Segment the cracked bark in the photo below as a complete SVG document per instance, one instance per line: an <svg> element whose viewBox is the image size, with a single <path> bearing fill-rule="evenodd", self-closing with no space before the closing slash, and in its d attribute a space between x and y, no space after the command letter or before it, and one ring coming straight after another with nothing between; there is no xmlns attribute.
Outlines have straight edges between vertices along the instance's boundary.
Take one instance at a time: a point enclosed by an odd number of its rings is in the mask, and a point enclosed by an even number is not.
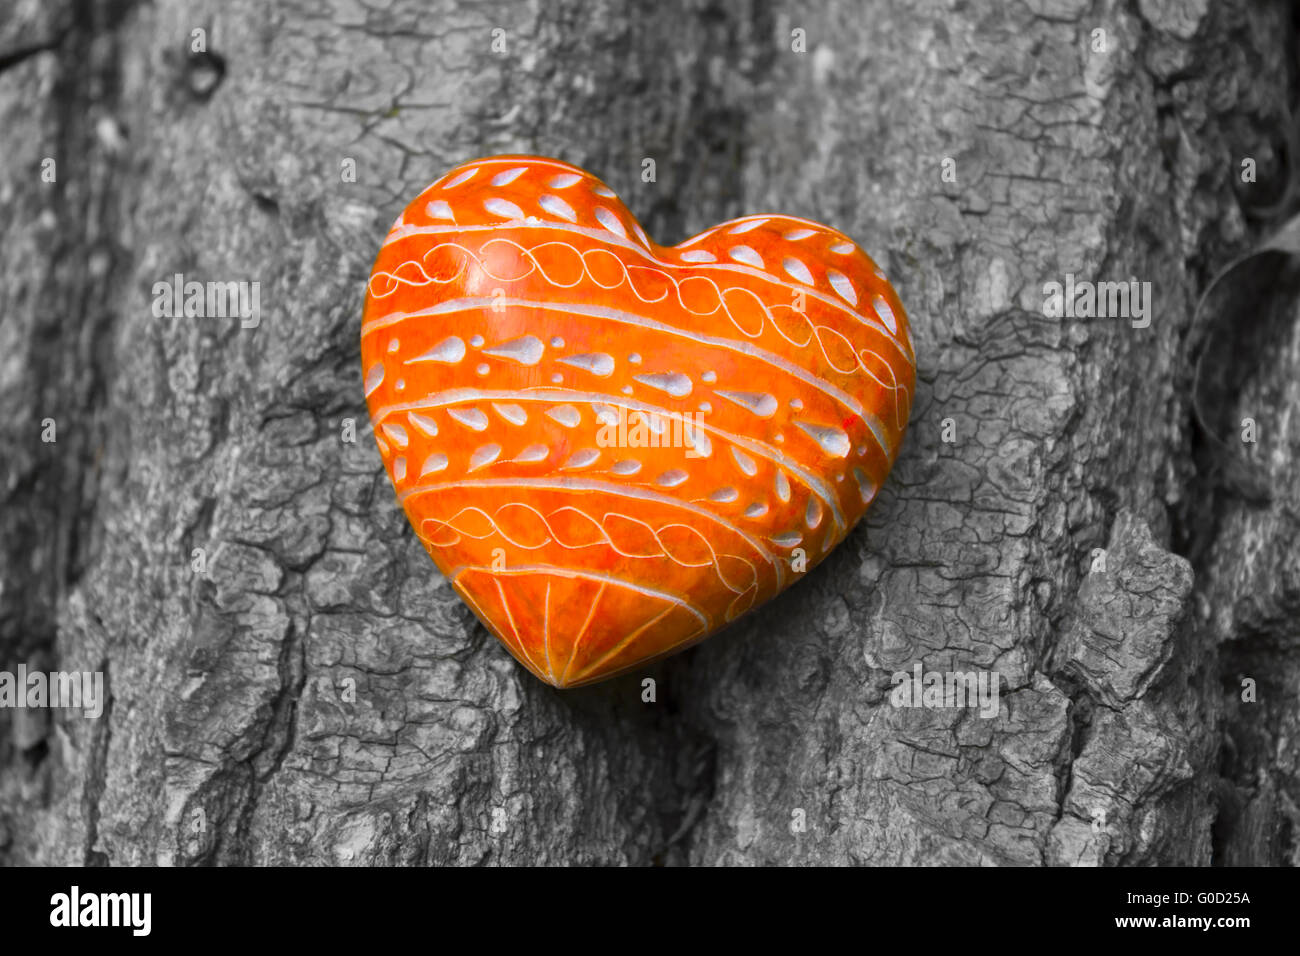
<svg viewBox="0 0 1300 956"><path fill-rule="evenodd" d="M1300 351L1293 293L1265 296L1280 336L1258 358L1228 362L1222 424L1254 416L1274 497L1265 504L1235 498L1214 480L1192 423L1188 383L1202 335L1190 322L1201 284L1268 226L1243 213L1281 194L1296 33L1283 4L1071 3L878 6L688 3L684 12L627 3L363 5L76 2L16 2L0 21L0 127L9 130L0 182L0 430L0 665L107 671L112 705L100 721L0 709L0 861L68 863L1294 863L1298 757L1296 495ZM604 175L660 241L676 241L722 218L772 209L829 222L857 237L894 279L915 326L921 372L909 440L888 486L862 526L809 578L723 635L641 674L563 695L534 682L475 622L412 538L365 430L357 344L363 283L381 235L408 198L456 161L505 150L556 155ZM1157 305L1149 329L1118 320L1044 320L1041 285L1070 272L1098 280L1151 280ZM994 669L1003 689L1001 716L889 707L890 675L921 661L928 670ZM173 275L262 282L262 324L152 317L150 286ZM1259 162L1255 195L1235 184L1243 155ZM641 677L658 680L658 704L641 703ZM209 54L190 53L193 28L207 29ZM339 440L346 418L363 423L357 444ZM1241 701L1241 679L1258 679L1258 703ZM57 182L40 182L45 156L58 159ZM639 180L645 156L657 159L657 183ZM1088 49L1095 28L1107 31L1107 53ZM506 30L507 53L491 52L492 29ZM807 53L791 52L794 28L807 30ZM939 178L943 158L956 159L956 183ZM45 418L57 422L57 443L39 440Z"/></svg>

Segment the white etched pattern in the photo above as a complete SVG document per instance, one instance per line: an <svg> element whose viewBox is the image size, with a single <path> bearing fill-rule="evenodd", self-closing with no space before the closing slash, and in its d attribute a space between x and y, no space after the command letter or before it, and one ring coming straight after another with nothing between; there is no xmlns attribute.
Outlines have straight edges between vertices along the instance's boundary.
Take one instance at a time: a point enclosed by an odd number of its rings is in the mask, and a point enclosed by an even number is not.
<svg viewBox="0 0 1300 956"><path fill-rule="evenodd" d="M769 319L773 319L770 309L754 291L738 287L723 288L705 274L680 278L661 268L662 264L652 251L604 230L599 231L569 223L539 223L545 229L577 233L589 238L607 237L605 244L619 245L652 263L646 266L620 262L624 275L611 286L586 270L588 255L596 255L604 262L609 262L609 250L605 248L580 250L564 241L546 242L539 246L564 245L583 258L585 277L606 290L625 283L646 303L661 301L670 293L660 284L654 297L643 296L632 277L633 273L655 273L675 289L679 304L694 312L683 298L681 284L702 279L721 298L723 311L740 332L751 338L756 335L731 309L723 292L733 292L750 297L763 308ZM860 355L854 367L840 368L828 352L828 339L838 352L841 345L852 345L842 333L826 325L809 323L805 337L793 337L781 322L772 321L773 331L800 349L815 342L825 358L836 371L849 375L864 370ZM493 237L483 244L482 249L470 249L453 240L434 248L454 247L490 275L503 281L518 279L524 275L496 276L480 258L479 253L495 243L507 244L517 249L531 271L539 271L556 286L569 288L581 281L561 282L547 274L532 250L507 237ZM378 299L392 294L399 286L456 281L458 275L433 278L424 273L419 261L411 260L403 264L420 275L419 280L407 273L379 271L371 275L370 297ZM828 306L846 311L868 327L878 329L892 346L904 345L873 317L859 313L842 299L811 287L807 293ZM456 233L465 234L498 228L493 225L463 226L440 226L402 226L387 238L384 244L416 234ZM775 286L795 290L802 286L786 282L767 272L760 272L764 279ZM388 323L394 316L386 316L366 322L363 331ZM899 347L899 355L914 367L914 358L910 350ZM707 232L675 248L681 250L707 237ZM736 267L717 263L715 268L728 270ZM716 308L694 314L713 314ZM382 292L375 283L384 283L386 287Z"/></svg>
<svg viewBox="0 0 1300 956"><path fill-rule="evenodd" d="M643 423L651 433L657 436L662 436L668 428L665 419L658 414L651 412L637 411L630 416L629 420L632 425Z"/></svg>
<svg viewBox="0 0 1300 956"><path fill-rule="evenodd" d="M693 263L713 263L717 261L716 257L713 253L703 250L691 250L681 254L682 261Z"/></svg>
<svg viewBox="0 0 1300 956"><path fill-rule="evenodd" d="M507 342L493 348L484 350L483 354L493 357L513 361L526 366L532 366L537 364L543 356L545 347L539 339L532 335L528 335Z"/></svg>
<svg viewBox="0 0 1300 956"><path fill-rule="evenodd" d="M485 431L489 423L487 415L477 408L453 408L448 410L448 415L463 426L477 432Z"/></svg>
<svg viewBox="0 0 1300 956"><path fill-rule="evenodd" d="M571 470L586 468L592 465L600 458L600 454L597 450L588 448L577 451L564 463L563 468Z"/></svg>
<svg viewBox="0 0 1300 956"><path fill-rule="evenodd" d="M745 409L760 418L770 418L775 414L778 404L774 396L766 393L725 391L719 390L715 393L724 399Z"/></svg>
<svg viewBox="0 0 1300 956"><path fill-rule="evenodd" d="M687 473L680 469L671 469L659 475L656 479L656 484L666 488L670 488L675 487L685 482L690 477Z"/></svg>
<svg viewBox="0 0 1300 956"><path fill-rule="evenodd" d="M404 503L414 497L439 492L477 488L550 489L560 488L570 492L598 492L635 500L676 507L690 512L742 538L773 570L779 588L784 586L784 565L753 536L720 515L690 501L663 495L648 489L566 476L561 478L540 478L468 479L433 485L423 485L398 492L399 502ZM699 538L702 545L712 551L708 538L700 533ZM696 567L701 565L692 563L684 566ZM479 509L472 509L480 514L485 514Z"/></svg>
<svg viewBox="0 0 1300 956"><path fill-rule="evenodd" d="M549 213L571 222L577 222L576 213L570 205L559 197L545 193L538 201L540 207Z"/></svg>
<svg viewBox="0 0 1300 956"><path fill-rule="evenodd" d="M581 422L581 415L578 409L572 405L565 404L549 409L545 415L566 428L576 428Z"/></svg>
<svg viewBox="0 0 1300 956"><path fill-rule="evenodd" d="M525 448L512 460L516 463L527 464L541 462L547 460L550 453L548 447L542 444L532 444Z"/></svg>
<svg viewBox="0 0 1300 956"><path fill-rule="evenodd" d="M753 249L746 245L737 245L728 250L729 257L735 261L748 266L761 270L765 268L764 262L759 254Z"/></svg>
<svg viewBox="0 0 1300 956"><path fill-rule="evenodd" d="M898 331L897 323L893 311L887 302L883 297L876 295L873 299L873 309L882 321L889 329L893 334L897 335Z"/></svg>
<svg viewBox="0 0 1300 956"><path fill-rule="evenodd" d="M487 200L483 204L486 211L494 215L510 221L522 220L525 216L521 208L514 203L504 199L495 197Z"/></svg>
<svg viewBox="0 0 1300 956"><path fill-rule="evenodd" d="M642 465L639 461L632 459L624 459L617 462L611 467L610 471L615 474L626 476L634 475L640 472Z"/></svg>
<svg viewBox="0 0 1300 956"><path fill-rule="evenodd" d="M813 439L830 457L841 458L847 457L852 447L847 433L838 427L821 425L800 421L795 421L796 425Z"/></svg>
<svg viewBox="0 0 1300 956"><path fill-rule="evenodd" d="M383 434L395 445L399 448L403 449L407 447L409 443L409 436L405 429L401 425L393 423L387 423L382 426Z"/></svg>
<svg viewBox="0 0 1300 956"><path fill-rule="evenodd" d="M555 177L548 182L548 187L554 189L566 189L579 182L583 178L579 174L565 173Z"/></svg>
<svg viewBox="0 0 1300 956"><path fill-rule="evenodd" d="M777 470L775 478L775 491L779 500L783 503L789 503L791 496L791 489L787 478L783 471Z"/></svg>
<svg viewBox="0 0 1300 956"><path fill-rule="evenodd" d="M444 200L436 200L428 203L425 208L426 214L433 219L455 221L454 214L449 203Z"/></svg>
<svg viewBox="0 0 1300 956"><path fill-rule="evenodd" d="M814 530L820 525L823 518L823 509L820 501L815 497L809 497L805 511L805 524L809 530Z"/></svg>
<svg viewBox="0 0 1300 956"><path fill-rule="evenodd" d="M408 413L408 420L416 429L429 437L436 437L438 434L438 427L435 420L427 416L413 411Z"/></svg>
<svg viewBox="0 0 1300 956"><path fill-rule="evenodd" d="M422 362L435 362L447 364L457 364L465 357L466 350L464 341L456 336L450 336L423 354L406 360L406 364L412 364Z"/></svg>
<svg viewBox="0 0 1300 956"><path fill-rule="evenodd" d="M868 504L872 501L876 493L876 489L861 468L855 467L853 472L863 503Z"/></svg>
<svg viewBox="0 0 1300 956"><path fill-rule="evenodd" d="M382 363L374 363L367 372L365 378L365 396L368 398L373 392L377 390L384 380L385 370Z"/></svg>
<svg viewBox="0 0 1300 956"><path fill-rule="evenodd" d="M490 443L477 448L470 457L467 472L473 472L479 470L495 462L500 456L502 449L498 443Z"/></svg>
<svg viewBox="0 0 1300 956"><path fill-rule="evenodd" d="M733 446L731 450L732 457L742 472L748 477L754 477L757 473L757 464L748 454Z"/></svg>
<svg viewBox="0 0 1300 956"><path fill-rule="evenodd" d="M611 355L602 352L578 354L560 359L561 364L568 365L588 372L602 378L610 376L615 368L615 361Z"/></svg>
<svg viewBox="0 0 1300 956"><path fill-rule="evenodd" d="M491 180L491 185L498 187L506 185L512 182L525 172L527 171L527 167L516 167L496 174Z"/></svg>
<svg viewBox="0 0 1300 956"><path fill-rule="evenodd" d="M478 171L480 167L472 167L457 175L443 185L442 189L450 189L460 185L465 182L474 177Z"/></svg>
<svg viewBox="0 0 1300 956"><path fill-rule="evenodd" d="M444 470L448 467L448 459L446 455L442 453L433 453L426 458L421 468L419 476L422 478L427 475L435 474Z"/></svg>
<svg viewBox="0 0 1300 956"><path fill-rule="evenodd" d="M403 320L450 314L470 309L513 305L574 315L585 315L628 324L639 328L655 330L701 344L724 348L767 363L831 397L851 411L865 418L870 415L855 397L824 378L779 355L758 348L751 343L720 336L711 336L628 312L599 305L551 302L544 299L505 299L501 297L479 297L444 301L435 306L412 313L397 313L368 320L363 326L363 334ZM905 423L907 402L899 401L899 395L908 395L908 389L893 378L892 365L882 359L884 370L892 380L884 382L864 361L863 356L876 354L869 348L853 354L855 365L848 367L838 365L826 347L823 336L852 349L852 342L841 333L826 326L816 326L802 342L795 340L777 324L774 329L791 343L802 348L815 341L821 346L823 357L833 370L843 374L865 373L895 394L895 413L900 429ZM878 329L882 339L897 348L910 364L915 363L897 338L877 319L850 312L868 328ZM761 331L737 323L737 328L751 339ZM390 274L384 274L394 281L393 289L406 280L397 280ZM500 239L516 248L531 255L515 242ZM658 298L644 301L659 301L668 293L662 292ZM518 277L496 277L511 282ZM602 288L613 288L611 284L601 283ZM671 280L667 273L660 273Z"/></svg>
<svg viewBox="0 0 1300 956"><path fill-rule="evenodd" d="M492 407L497 414L512 425L521 426L527 422L527 413L519 404L493 403Z"/></svg>
<svg viewBox="0 0 1300 956"><path fill-rule="evenodd" d="M852 306L856 306L858 298L855 288L849 279L841 273L833 269L827 269L827 277L837 294Z"/></svg>
<svg viewBox="0 0 1300 956"><path fill-rule="evenodd" d="M621 238L627 239L627 233L622 223L614 213L604 207L597 207L595 211L595 217L602 227Z"/></svg>
<svg viewBox="0 0 1300 956"><path fill-rule="evenodd" d="M641 421L645 416L674 414L654 405L629 399L617 399L607 394L560 389L536 388L521 390L489 390L458 388L436 394L418 403L386 406L374 410L373 419L378 425L390 415L437 408L447 408L471 402L513 401L546 403L557 402L586 404L612 411L611 406L616 405L628 411L631 422ZM790 469L807 488L821 498L834 517L837 531L846 529L844 518L837 505L835 495L823 480L774 448L742 435L731 432L701 420L690 423L691 427L715 435L728 443L783 468ZM742 452L742 460L757 469L752 458Z"/></svg>
<svg viewBox="0 0 1300 956"><path fill-rule="evenodd" d="M676 398L684 398L692 392L692 382L685 374L673 372L674 373L658 373L638 376L634 377L636 381L647 386L664 392Z"/></svg>
<svg viewBox="0 0 1300 956"><path fill-rule="evenodd" d="M814 281L810 271L804 262L792 257L785 257L782 264L785 272L793 278L800 282L810 286L814 284Z"/></svg>

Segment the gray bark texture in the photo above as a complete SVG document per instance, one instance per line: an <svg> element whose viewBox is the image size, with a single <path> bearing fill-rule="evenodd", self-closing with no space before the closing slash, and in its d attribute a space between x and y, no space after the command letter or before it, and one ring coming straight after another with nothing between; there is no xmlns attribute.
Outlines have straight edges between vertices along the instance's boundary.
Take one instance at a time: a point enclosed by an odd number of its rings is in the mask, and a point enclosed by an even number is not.
<svg viewBox="0 0 1300 956"><path fill-rule="evenodd" d="M103 671L111 699L98 721L59 710L0 709L0 864L1296 864L1300 815L1300 486L1300 301L1283 270L1228 279L1195 323L1197 299L1218 270L1270 232L1288 204L1297 35L1287 3L1191 0L525 2L0 0L0 667ZM830 558L784 595L693 650L616 681L564 693L537 682L482 628L430 562L398 507L368 428L357 348L366 275L390 222L423 187L459 161L506 151L558 156L606 178L659 242L677 242L724 218L767 211L819 219L854 236L881 264L910 310L920 368L909 438L870 515ZM261 282L262 322L155 318L150 288L172 276ZM1001 714L891 706L892 675L922 663L927 670L990 670L1001 680ZM1151 282L1151 322L1044 317L1043 284L1070 274L1087 280ZM1202 354L1209 422L1240 460L1229 463L1195 424L1192 383ZM1247 465L1269 493L1246 494L1226 475ZM1244 417L1258 422L1257 445L1237 441ZM641 181L643 158L656 159L657 181Z"/></svg>

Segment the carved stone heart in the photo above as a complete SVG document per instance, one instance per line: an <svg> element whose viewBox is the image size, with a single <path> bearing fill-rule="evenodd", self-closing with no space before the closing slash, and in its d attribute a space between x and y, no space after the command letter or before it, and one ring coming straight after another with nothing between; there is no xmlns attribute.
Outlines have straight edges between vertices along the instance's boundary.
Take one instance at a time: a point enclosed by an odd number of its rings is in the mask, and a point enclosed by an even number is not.
<svg viewBox="0 0 1300 956"><path fill-rule="evenodd" d="M365 391L379 449L402 506L436 564L486 626L537 677L560 688L597 681L694 644L784 589L831 550L863 515L889 471L907 427L916 363L904 310L889 283L868 256L844 235L816 223L773 214L729 221L674 247L657 246L608 186L581 169L539 156L500 156L458 166L421 193L401 214L379 252L369 284L361 336Z"/></svg>

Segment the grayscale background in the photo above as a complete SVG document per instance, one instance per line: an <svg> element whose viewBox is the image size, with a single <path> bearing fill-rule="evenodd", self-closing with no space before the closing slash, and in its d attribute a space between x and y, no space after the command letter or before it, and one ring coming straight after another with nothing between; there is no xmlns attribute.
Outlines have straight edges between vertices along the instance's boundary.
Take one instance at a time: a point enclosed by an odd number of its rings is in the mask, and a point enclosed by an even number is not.
<svg viewBox="0 0 1300 956"><path fill-rule="evenodd" d="M103 672L112 698L98 721L59 711L0 709L0 864L1295 864L1300 813L1300 341L1297 292L1283 251L1244 264L1196 311L1210 280L1294 215L1298 32L1291 4L1261 0L918 0L914 2L415 2L411 0L0 0L0 665ZM657 241L672 244L726 217L776 211L823 221L851 235L878 260L909 309L920 369L910 433L892 476L864 522L814 574L726 632L637 676L559 693L518 667L439 576L400 513L366 424L357 341L366 276L387 227L413 195L456 163L499 152L540 153L580 164L611 183ZM926 668L995 670L1003 687L1001 716L891 707L891 673ZM261 283L261 324L154 318L149 290L174 274ZM1042 286L1065 276L1152 283L1153 321L1046 319ZM341 420L362 424L356 444L339 441ZM1258 443L1239 441L1242 418L1258 423ZM642 677L656 679L656 702L642 702ZM644 158L656 159L657 182L640 181Z"/></svg>

